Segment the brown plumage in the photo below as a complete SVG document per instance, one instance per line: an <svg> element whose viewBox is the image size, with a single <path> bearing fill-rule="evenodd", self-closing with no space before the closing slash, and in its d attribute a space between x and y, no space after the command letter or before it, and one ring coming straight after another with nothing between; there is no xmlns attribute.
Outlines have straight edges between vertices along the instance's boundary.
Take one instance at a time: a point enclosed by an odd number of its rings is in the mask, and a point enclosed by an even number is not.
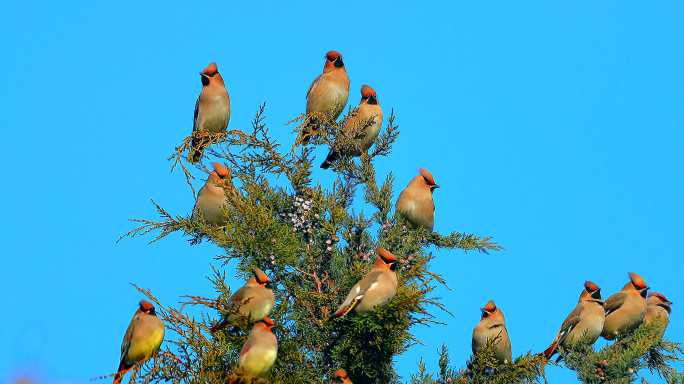
<svg viewBox="0 0 684 384"><path fill-rule="evenodd" d="M342 128L342 133L350 136L354 133L363 132L355 143L355 147L349 149L344 154L348 156L360 156L362 152L366 152L374 142L378 135L382 124L383 117L381 108L375 90L366 84L361 87L361 99L356 114L348 118ZM321 164L321 168L326 169L330 167L331 163L341 155L332 148L325 161Z"/></svg>
<svg viewBox="0 0 684 384"><path fill-rule="evenodd" d="M195 105L193 127L193 133L199 132L212 134L225 132L227 128L230 118L230 98L222 77L215 63L211 63L200 73L202 85L201 91ZM195 137L192 141L188 156L188 160L193 163L197 163L201 158L206 145L201 137Z"/></svg>
<svg viewBox="0 0 684 384"><path fill-rule="evenodd" d="M482 314L481 319L473 331L472 338L472 350L474 354L486 347L488 343L494 343L493 346L496 356L500 363L511 363L512 359L511 342L506 327L504 315L491 299L481 310Z"/></svg>
<svg viewBox="0 0 684 384"><path fill-rule="evenodd" d="M276 337L272 331L274 324L272 319L265 317L254 324L249 336L240 353L239 362L239 366L244 374L255 377L262 376L270 370L277 358L278 344Z"/></svg>
<svg viewBox="0 0 684 384"><path fill-rule="evenodd" d="M395 270L397 259L392 253L383 248L378 248L376 260L374 265L370 271L358 282L354 285L347 296L334 315L336 317L342 317L353 310L357 313L364 313L370 311L379 305L385 304L396 294L398 282Z"/></svg>
<svg viewBox="0 0 684 384"><path fill-rule="evenodd" d="M330 51L326 53L323 73L316 78L310 86L307 95L306 111L307 115L314 114L322 114L330 120L336 120L343 110L347 102L349 94L349 80L342 57L341 53L334 51ZM302 142L307 143L312 135L313 136L321 123L317 118L311 117L306 125L302 130Z"/></svg>
<svg viewBox="0 0 684 384"><path fill-rule="evenodd" d="M604 327L601 336L609 340L613 340L619 335L627 333L638 327L643 321L646 311L646 299L648 287L642 277L633 272L629 273L630 281L623 287L621 291L609 297L604 303L606 317L605 318Z"/></svg>
<svg viewBox="0 0 684 384"><path fill-rule="evenodd" d="M224 210L226 209L228 200L225 192L231 192L233 188L229 169L219 163L212 163L214 170L209 175L204 185L198 193L195 205L193 209L192 220L203 219L207 224L214 225L221 225L224 221Z"/></svg>
<svg viewBox="0 0 684 384"><path fill-rule="evenodd" d="M236 291L229 300L232 306L237 306L239 315L248 318L250 322L255 322L269 315L274 305L274 295L272 290L265 286L271 281L266 274L259 268L253 269L253 276L247 281L245 285ZM211 328L212 333L224 328L235 319L231 316L225 316L223 320Z"/></svg>
<svg viewBox="0 0 684 384"><path fill-rule="evenodd" d="M434 224L434 215L435 207L433 199L433 193L435 189L439 188L430 172L423 168L419 170L419 175L413 178L405 189L401 193L396 203L396 213L402 216L414 227L423 227L432 231Z"/></svg>
<svg viewBox="0 0 684 384"><path fill-rule="evenodd" d="M658 333L661 338L669 323L669 318L671 311L672 302L669 300L662 294L658 292L653 292L648 296L647 303L647 307L644 319L644 324L651 324L657 321L662 323L662 330Z"/></svg>
<svg viewBox="0 0 684 384"><path fill-rule="evenodd" d="M117 372L114 377L113 384L119 384L127 371L134 367L143 363L153 356L158 350L164 338L164 324L156 315L154 306L146 300L141 300L137 309L127 329L122 342L120 362Z"/></svg>
<svg viewBox="0 0 684 384"><path fill-rule="evenodd" d="M592 345L597 340L603 329L605 315L600 293L600 287L591 281L587 281L584 285L584 288L580 295L578 303L571 313L565 319L552 343L544 352L545 359L550 359L557 351L557 346L572 347L583 341Z"/></svg>

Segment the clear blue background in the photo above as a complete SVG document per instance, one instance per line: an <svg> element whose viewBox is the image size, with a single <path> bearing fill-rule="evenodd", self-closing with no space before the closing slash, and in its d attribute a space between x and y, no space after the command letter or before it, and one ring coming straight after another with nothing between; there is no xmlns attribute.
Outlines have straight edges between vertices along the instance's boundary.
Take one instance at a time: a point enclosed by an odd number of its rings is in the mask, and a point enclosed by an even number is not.
<svg viewBox="0 0 684 384"><path fill-rule="evenodd" d="M682 2L579 1L570 3L542 1L399 5L376 1L298 3L284 6L277 2L189 2L183 6L162 2L36 2L11 0L0 5L0 100L4 147L2 202L3 264L1 271L0 381L27 374L47 383L81 383L116 369L122 335L140 297L128 282L151 288L167 304L177 303L181 294L212 294L205 279L210 262L221 250L208 244L192 248L177 234L149 247L144 238L114 244L118 236L133 227L128 217L155 217L149 198L153 198L175 214L188 214L194 201L180 174L169 172L168 154L190 131L194 103L200 88L198 72L210 61L218 62L232 97L232 128L246 128L260 102L268 102L268 121L272 131L288 148L294 138L285 122L303 111L307 86L322 69L324 53L331 48L343 52L352 84L350 103L357 104L361 83L373 84L385 111L395 108L402 131L391 158L379 161L378 173L395 172L397 194L421 165L429 168L442 188L436 192L436 231L458 230L493 236L506 250L488 255L443 250L432 267L445 275L453 291L438 291L455 317L438 314L447 325L414 330L424 343L396 359L399 372L407 379L422 356L434 370L440 343L449 345L455 363L461 367L470 353L470 336L482 304L492 297L505 312L515 355L544 349L575 302L585 278L598 282L606 295L620 289L632 269L675 302L668 338L684 342L681 248L684 184L682 169L684 86ZM572 371L552 367L547 370L552 383L575 382ZM329 186L331 174L316 170L315 176Z"/></svg>

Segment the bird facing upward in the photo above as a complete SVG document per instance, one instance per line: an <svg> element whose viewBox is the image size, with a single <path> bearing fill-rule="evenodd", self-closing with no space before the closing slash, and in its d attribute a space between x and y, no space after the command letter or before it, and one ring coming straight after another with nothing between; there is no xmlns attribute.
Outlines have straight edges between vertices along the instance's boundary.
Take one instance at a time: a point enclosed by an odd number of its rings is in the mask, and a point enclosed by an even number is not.
<svg viewBox="0 0 684 384"><path fill-rule="evenodd" d="M434 224L434 215L435 207L433 199L433 193L435 189L439 188L430 172L426 168L421 168L418 175L411 180L408 185L401 193L396 203L396 213L404 217L412 227L423 227L432 231Z"/></svg>
<svg viewBox="0 0 684 384"><path fill-rule="evenodd" d="M342 134L352 137L352 135L362 132L358 140L355 141L354 147L348 148L347 152L341 153L348 156L360 156L362 152L366 152L375 141L381 128L383 119L382 110L378 100L376 91L371 87L365 84L361 88L361 98L358 109L355 114L346 120L342 129ZM335 149L331 149L325 161L321 164L321 168L325 169L329 168L332 163L339 158L340 154Z"/></svg>
<svg viewBox="0 0 684 384"><path fill-rule="evenodd" d="M343 110L347 102L349 94L349 80L342 57L341 53L333 50L326 53L323 73L316 78L311 84L307 93L306 114L323 114L327 119L336 120ZM309 122L302 129L302 142L307 143L312 135L315 133L321 123L317 118L311 117Z"/></svg>
<svg viewBox="0 0 684 384"><path fill-rule="evenodd" d="M210 133L214 134L226 131L230 118L230 98L222 77L215 63L210 63L200 74L201 78L202 88L199 96L196 102L194 111L193 134L197 132ZM192 141L188 156L188 160L192 163L196 163L201 159L204 150L207 144L203 138L195 137Z"/></svg>

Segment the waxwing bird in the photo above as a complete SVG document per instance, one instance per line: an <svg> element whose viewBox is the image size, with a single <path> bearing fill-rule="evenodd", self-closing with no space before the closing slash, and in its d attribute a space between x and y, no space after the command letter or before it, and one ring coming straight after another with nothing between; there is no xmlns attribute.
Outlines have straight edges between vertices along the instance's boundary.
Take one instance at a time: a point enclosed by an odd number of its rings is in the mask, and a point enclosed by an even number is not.
<svg viewBox="0 0 684 384"><path fill-rule="evenodd" d="M609 340L613 340L619 335L635 329L641 324L644 318L646 310L646 299L648 287L642 277L632 271L629 275L630 281L624 285L621 291L609 297L605 302L605 318L604 327L601 336Z"/></svg>
<svg viewBox="0 0 684 384"><path fill-rule="evenodd" d="M234 293L229 300L232 306L236 306L240 315L249 319L250 322L254 322L269 315L274 305L274 295L272 290L265 286L271 281L266 274L259 268L253 269L253 276L246 283L246 284ZM225 328L230 322L234 320L232 316L226 316L222 321L211 328L211 332L216 332L221 329Z"/></svg>
<svg viewBox="0 0 684 384"><path fill-rule="evenodd" d="M335 371L331 384L353 384L349 377L347 373L344 369L339 369Z"/></svg>
<svg viewBox="0 0 684 384"><path fill-rule="evenodd" d="M199 96L196 102L194 113L193 135L199 131L212 134L225 132L227 128L230 118L230 98L223 79L218 70L216 63L210 63L200 74L201 78L202 88ZM196 163L201 159L204 149L207 144L203 142L202 138L197 137L192 140L191 147L189 151L188 160L192 163Z"/></svg>
<svg viewBox="0 0 684 384"><path fill-rule="evenodd" d="M331 120L336 120L343 110L348 100L350 84L341 53L337 51L330 51L326 53L325 62L322 74L317 77L311 84L307 93L307 98L306 111L307 115L314 114L322 114ZM306 144L318 128L320 122L314 117L302 128L302 142Z"/></svg>
<svg viewBox="0 0 684 384"><path fill-rule="evenodd" d="M423 227L432 231L434 224L434 215L435 207L433 199L433 193L435 189L439 188L430 172L426 168L421 168L418 175L411 180L408 185L400 194L396 204L396 213L404 217L412 227Z"/></svg>
<svg viewBox="0 0 684 384"><path fill-rule="evenodd" d="M146 300L141 300L137 309L127 329L122 342L120 363L116 374L113 383L116 384L120 383L126 372L135 366L143 363L155 354L160 347L164 337L164 324L156 315L154 306Z"/></svg>
<svg viewBox="0 0 684 384"><path fill-rule="evenodd" d="M361 98L357 112L347 120L342 128L342 132L350 137L355 133L363 132L354 148L350 148L350 152L344 154L352 156L360 156L362 152L366 152L374 142L378 135L381 127L383 118L382 111L377 96L376 91L368 85L361 86ZM332 148L325 161L321 164L321 168L328 169L333 161L339 158L339 154Z"/></svg>
<svg viewBox="0 0 684 384"><path fill-rule="evenodd" d="M557 351L557 346L572 347L581 342L592 344L596 341L602 332L605 318L605 314L599 286L591 281L585 281L583 290L580 295L578 303L571 313L567 316L550 346L544 351L544 355L548 361Z"/></svg>
<svg viewBox="0 0 684 384"><path fill-rule="evenodd" d="M511 342L506 328L504 315L491 299L481 310L482 314L481 319L473 331L472 340L472 350L474 354L478 352L487 346L488 342L493 343L493 345L497 359L502 363L512 363Z"/></svg>
<svg viewBox="0 0 684 384"><path fill-rule="evenodd" d="M661 338L669 322L669 318L671 311L672 302L667 299L664 295L658 292L653 292L648 296L647 303L647 307L644 319L644 324L650 324L656 321L659 321L663 323L663 327L660 336Z"/></svg>
<svg viewBox="0 0 684 384"><path fill-rule="evenodd" d="M192 218L194 220L201 218L208 224L213 225L221 225L224 219L224 211L227 205L226 189L232 190L233 187L230 176L230 171L223 165L219 163L212 163L214 170L209 175L204 185L199 191L193 211Z"/></svg>
<svg viewBox="0 0 684 384"><path fill-rule="evenodd" d="M256 377L261 376L268 372L273 365L277 357L278 343L276 337L272 331L275 322L267 316L255 323L240 353L239 362L239 366L245 374Z"/></svg>
<svg viewBox="0 0 684 384"><path fill-rule="evenodd" d="M395 272L397 259L392 253L383 248L378 248L375 263L371 270L358 282L353 286L346 298L333 316L341 318L353 310L360 314L370 311L377 306L385 304L396 294L398 285L397 277Z"/></svg>

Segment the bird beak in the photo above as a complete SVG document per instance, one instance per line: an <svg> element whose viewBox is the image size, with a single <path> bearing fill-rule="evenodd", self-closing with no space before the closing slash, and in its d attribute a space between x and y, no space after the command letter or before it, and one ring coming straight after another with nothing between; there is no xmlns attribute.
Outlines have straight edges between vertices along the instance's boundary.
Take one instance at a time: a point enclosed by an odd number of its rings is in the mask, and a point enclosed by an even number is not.
<svg viewBox="0 0 684 384"><path fill-rule="evenodd" d="M369 96L368 99L367 103L372 105L376 105L377 103L377 99L373 96Z"/></svg>
<svg viewBox="0 0 684 384"><path fill-rule="evenodd" d="M201 79L202 84L205 86L209 84L210 80L209 76L203 73L200 73Z"/></svg>
<svg viewBox="0 0 684 384"><path fill-rule="evenodd" d="M430 185L431 190L437 189L441 187L440 186L436 184L431 186Z"/></svg>

